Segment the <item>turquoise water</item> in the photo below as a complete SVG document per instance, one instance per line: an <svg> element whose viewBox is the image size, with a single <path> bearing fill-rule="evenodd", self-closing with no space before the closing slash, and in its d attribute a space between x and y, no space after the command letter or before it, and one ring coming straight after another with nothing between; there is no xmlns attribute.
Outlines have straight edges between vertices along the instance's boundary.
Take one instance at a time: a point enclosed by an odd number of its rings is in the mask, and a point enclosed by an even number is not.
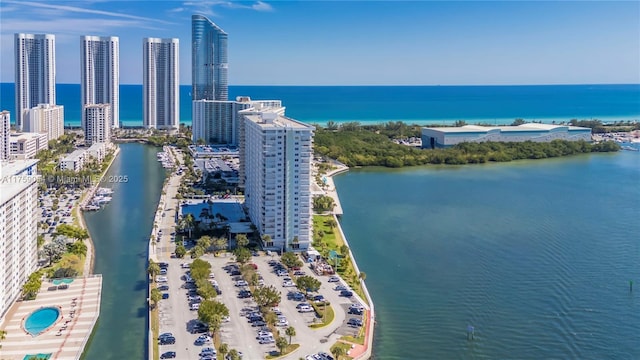
<svg viewBox="0 0 640 360"><path fill-rule="evenodd" d="M255 99L281 99L289 116L304 122L315 123L354 121L367 122L403 121L419 123L450 123L461 119L469 122L510 123L516 118L548 122L557 121L567 121L573 118L587 119L596 118L609 121L640 119L640 84L632 85L561 85L539 86L229 86L229 99L242 95L248 95ZM120 119L127 125L142 126L142 85L120 85ZM65 105L65 124L80 126L80 84L57 84L57 103ZM182 123L191 124L191 111L190 86L181 85L180 90L180 118ZM0 88L0 108L14 112L14 87L12 83L1 83Z"/></svg>
<svg viewBox="0 0 640 360"><path fill-rule="evenodd" d="M82 358L89 360L98 359L147 359L147 286L146 267L148 251L148 242L165 175L165 171L156 159L157 148L134 143L119 145L121 150L105 178L117 178L127 175L128 182L103 185L114 189L113 199L103 210L85 213L85 219L95 247L96 255L94 272L102 274L103 284L100 316L92 338Z"/></svg>
<svg viewBox="0 0 640 360"><path fill-rule="evenodd" d="M432 167L392 171L380 169L353 170L335 179L344 212L341 222L361 270L367 273L367 284L376 306L377 319L374 348L375 359L640 359L640 351L640 192L640 153L623 151L619 153L578 156L570 158L460 167ZM475 326L476 341L466 340L467 324ZM629 291L630 279L637 285L634 292Z"/></svg>
<svg viewBox="0 0 640 360"><path fill-rule="evenodd" d="M59 309L52 307L46 307L33 311L26 319L24 325L25 330L33 336L37 336L54 324L58 318L60 314Z"/></svg>

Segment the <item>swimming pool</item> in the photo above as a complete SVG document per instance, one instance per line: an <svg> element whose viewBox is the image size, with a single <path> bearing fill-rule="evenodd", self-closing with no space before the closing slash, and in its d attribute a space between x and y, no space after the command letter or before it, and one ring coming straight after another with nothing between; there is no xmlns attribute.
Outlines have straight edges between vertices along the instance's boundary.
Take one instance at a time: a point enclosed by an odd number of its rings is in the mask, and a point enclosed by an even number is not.
<svg viewBox="0 0 640 360"><path fill-rule="evenodd" d="M45 307L37 310L28 315L24 324L24 329L33 336L38 336L46 330L56 322L60 315L59 309L54 307Z"/></svg>

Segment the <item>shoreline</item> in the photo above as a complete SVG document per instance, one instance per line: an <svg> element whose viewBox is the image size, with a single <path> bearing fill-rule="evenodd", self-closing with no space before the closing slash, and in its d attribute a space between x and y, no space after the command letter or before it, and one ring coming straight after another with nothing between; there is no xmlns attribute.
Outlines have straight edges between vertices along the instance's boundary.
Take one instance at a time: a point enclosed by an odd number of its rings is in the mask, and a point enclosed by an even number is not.
<svg viewBox="0 0 640 360"><path fill-rule="evenodd" d="M90 232L86 224L84 216L84 212L82 209L84 201L88 198L92 197L95 192L101 183L103 178L109 170L113 163L120 153L120 147L116 145L116 149L111 160L106 168L99 177L98 181L94 184L83 194L75 208L76 213L80 227L87 231L88 237L86 240L87 249L87 253L83 270L83 276L93 275L93 272L95 260L95 249Z"/></svg>
<svg viewBox="0 0 640 360"><path fill-rule="evenodd" d="M349 251L349 256L357 274L361 273L350 245L338 219L338 215L342 215L342 209L336 187L332 177L350 171L346 165L340 164L337 168L324 175L326 177L328 188L325 192L325 194L332 197L339 208L339 214L334 211L331 213L336 223L336 227ZM365 347L363 353L354 357L354 359L369 359L372 357L373 345L373 336L375 328L375 308L373 300L367 288L365 280L360 279L360 285L366 298L366 302L365 307L368 308L366 323L364 345L359 345Z"/></svg>

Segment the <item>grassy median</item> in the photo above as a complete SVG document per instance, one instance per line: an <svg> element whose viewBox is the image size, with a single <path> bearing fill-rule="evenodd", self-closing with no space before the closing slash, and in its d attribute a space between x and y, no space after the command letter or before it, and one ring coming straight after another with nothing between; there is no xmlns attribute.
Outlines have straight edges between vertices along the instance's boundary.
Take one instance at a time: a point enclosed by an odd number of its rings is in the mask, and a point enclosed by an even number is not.
<svg viewBox="0 0 640 360"><path fill-rule="evenodd" d="M310 305L312 305L317 315L321 319L321 323L315 323L308 326L314 329L324 327L330 325L333 321L335 317L334 311L331 305L327 303L324 305L313 303Z"/></svg>

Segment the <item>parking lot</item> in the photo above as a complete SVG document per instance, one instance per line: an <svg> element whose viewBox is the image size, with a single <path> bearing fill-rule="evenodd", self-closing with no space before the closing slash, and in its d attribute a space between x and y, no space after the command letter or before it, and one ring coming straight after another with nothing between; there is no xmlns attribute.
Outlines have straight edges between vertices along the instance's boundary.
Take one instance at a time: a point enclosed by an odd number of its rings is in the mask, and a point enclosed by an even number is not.
<svg viewBox="0 0 640 360"><path fill-rule="evenodd" d="M39 196L38 202L39 206L38 223L38 234L44 235L45 242L52 240L56 227L61 224L73 224L72 211L80 196L80 190L69 190L65 191L58 197L52 189ZM58 204L54 205L56 199Z"/></svg>
<svg viewBox="0 0 640 360"><path fill-rule="evenodd" d="M306 263L301 270L308 275L316 277L322 284L318 293L323 295L332 305L335 313L335 320L328 326L313 330L309 325L320 321L314 312L300 313L296 307L301 301L289 299L287 295L290 291L297 292L296 287L283 287L284 276L278 276L268 262L272 260L279 260L279 256L266 256L261 251L260 256L255 256L251 259L267 286L273 285L281 292L282 300L278 307L281 316L296 329L296 335L291 342L301 344L299 349L285 358L296 359L321 351L329 352L329 348L342 335L357 335L359 329L358 325L348 325L349 318L362 319L362 315L348 314L350 305L358 301L354 298L343 297L334 288L339 285L346 286L343 282L329 282L329 276L316 276ZM252 325L245 315L258 309L251 297L242 299L238 297L239 291L249 288L242 286L236 286L236 281L240 280L239 275L232 275L223 269L234 261L232 254L223 254L219 257L208 254L200 258L211 263L214 279L222 293L215 299L222 302L228 307L230 314L228 321L223 323L220 333L222 342L227 344L229 348L243 353L243 359L264 359L267 354L278 352L275 344L266 340L261 345L257 338L260 327ZM190 332L197 323L197 310L190 310L190 303L187 297L189 292L184 276L188 269L181 266L190 263L191 259L178 259L167 257L159 260L168 263L167 282L169 298L160 301L160 333L172 333L176 339L175 344L160 345L160 353L175 351L177 359L198 359L202 348L213 347L211 343L196 346L195 342L200 334ZM279 330L284 337L285 330L287 326L280 326Z"/></svg>

